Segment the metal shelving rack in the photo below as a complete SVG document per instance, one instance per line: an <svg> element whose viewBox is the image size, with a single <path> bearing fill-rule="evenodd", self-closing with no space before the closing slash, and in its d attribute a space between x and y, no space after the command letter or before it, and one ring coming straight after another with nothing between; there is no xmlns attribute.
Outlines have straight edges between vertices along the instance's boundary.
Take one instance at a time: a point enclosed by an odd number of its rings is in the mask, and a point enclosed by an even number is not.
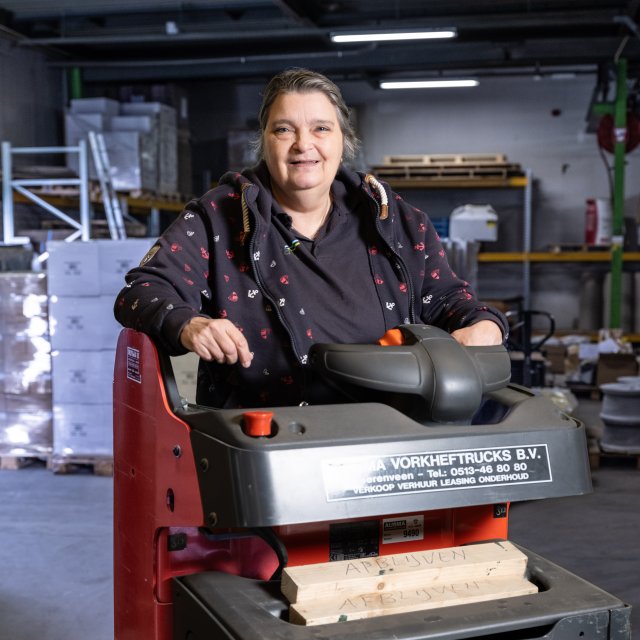
<svg viewBox="0 0 640 640"><path fill-rule="evenodd" d="M523 221L522 252L507 255L518 256L522 259L512 259L508 262L522 262L522 290L523 308L530 309L531 287L531 261L522 257L531 255L532 237L532 187L533 181L531 169L525 169L523 175L501 179L492 177L472 179L405 179L386 178L388 183L394 190L413 189L475 189L479 188L502 189L522 189L524 194L523 201ZM487 259L482 253L478 257L479 262L499 262L500 253L493 253L489 255L494 259Z"/></svg>
<svg viewBox="0 0 640 640"><path fill-rule="evenodd" d="M14 212L14 191L64 221L75 230L64 240L70 242L77 239L88 240L90 235L90 214L88 168L86 144L81 140L77 146L61 147L12 147L11 143L4 141L2 145L2 166L3 186L2 190L3 210L3 232L2 245L23 245L29 242L28 238L15 235ZM17 179L13 177L13 155L58 154L61 153L77 153L79 157L79 178L39 178ZM48 186L75 186L79 188L79 221L73 218L51 204L28 188Z"/></svg>

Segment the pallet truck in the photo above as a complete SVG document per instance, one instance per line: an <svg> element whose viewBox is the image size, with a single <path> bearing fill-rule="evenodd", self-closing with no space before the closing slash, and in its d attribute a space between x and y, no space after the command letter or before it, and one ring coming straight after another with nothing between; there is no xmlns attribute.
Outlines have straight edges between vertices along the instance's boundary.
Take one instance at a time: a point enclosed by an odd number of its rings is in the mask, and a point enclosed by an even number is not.
<svg viewBox="0 0 640 640"><path fill-rule="evenodd" d="M115 640L392 640L460 639L465 638L619 640L630 638L630 606L527 549L529 579L540 588L538 594L308 627L288 622L288 604L280 592L280 574L286 566L422 551L508 538L509 503L589 493L591 485L584 425L557 409L551 401L510 382L510 359L504 347L463 347L438 328L422 325L402 325L378 345L315 345L310 354L311 366L350 397L350 401L327 405L275 407L264 411L217 409L186 403L179 395L169 360L145 334L124 328L118 340L114 377L114 596Z"/></svg>

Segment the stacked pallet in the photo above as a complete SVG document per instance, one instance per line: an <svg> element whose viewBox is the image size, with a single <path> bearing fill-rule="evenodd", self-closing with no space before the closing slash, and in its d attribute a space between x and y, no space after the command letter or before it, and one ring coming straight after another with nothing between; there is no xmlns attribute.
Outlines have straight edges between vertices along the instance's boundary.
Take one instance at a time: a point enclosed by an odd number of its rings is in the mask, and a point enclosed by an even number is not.
<svg viewBox="0 0 640 640"><path fill-rule="evenodd" d="M527 556L507 541L482 544L302 566L284 569L281 590L290 603L289 622L308 626L402 613L532 594L538 591L537 587L526 579Z"/></svg>
<svg viewBox="0 0 640 640"><path fill-rule="evenodd" d="M150 238L121 240L93 240L82 242L51 241L47 243L48 259L49 329L52 353L53 443L51 466L54 473L63 474L72 472L80 467L90 467L95 475L111 475L113 466L112 428L112 388L116 342L122 327L114 319L113 308L116 296L125 283L124 276L130 269L138 264L153 242Z"/></svg>
<svg viewBox="0 0 640 640"><path fill-rule="evenodd" d="M0 469L18 469L40 458L46 458L51 454L52 440L51 349L49 337L47 287L45 274L40 272L15 271L0 273Z"/></svg>
<svg viewBox="0 0 640 640"><path fill-rule="evenodd" d="M436 154L432 155L396 155L384 156L384 164L372 166L372 170L378 177L388 180L422 180L427 179L437 181L455 180L506 179L523 176L524 172L520 164L508 162L505 154Z"/></svg>

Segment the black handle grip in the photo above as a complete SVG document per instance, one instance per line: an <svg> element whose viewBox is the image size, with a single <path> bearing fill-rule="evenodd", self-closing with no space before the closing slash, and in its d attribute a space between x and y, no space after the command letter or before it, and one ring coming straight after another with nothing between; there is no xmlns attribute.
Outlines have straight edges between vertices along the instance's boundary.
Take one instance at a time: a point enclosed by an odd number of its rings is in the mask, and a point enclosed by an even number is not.
<svg viewBox="0 0 640 640"><path fill-rule="evenodd" d="M445 331L429 325L403 325L399 327L405 343L399 346L318 344L311 349L311 362L313 367L333 382L387 393L412 396L414 408L418 398L423 420L439 422L462 422L470 420L481 404L483 393L505 387L510 379L510 361L507 351L502 345L486 347L463 347Z"/></svg>

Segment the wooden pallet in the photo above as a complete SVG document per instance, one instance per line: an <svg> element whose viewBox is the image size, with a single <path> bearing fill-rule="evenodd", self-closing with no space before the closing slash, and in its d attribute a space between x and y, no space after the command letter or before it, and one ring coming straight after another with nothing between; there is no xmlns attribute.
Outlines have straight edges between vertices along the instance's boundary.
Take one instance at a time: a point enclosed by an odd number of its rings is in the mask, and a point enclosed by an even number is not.
<svg viewBox="0 0 640 640"><path fill-rule="evenodd" d="M36 463L42 462L47 457L33 456L0 456L0 470L18 470Z"/></svg>
<svg viewBox="0 0 640 640"><path fill-rule="evenodd" d="M69 474L81 472L88 472L98 476L113 476L113 458L106 456L53 456L49 465L54 474Z"/></svg>
<svg viewBox="0 0 640 640"><path fill-rule="evenodd" d="M555 243L550 245L548 251L552 253L575 252L607 252L611 250L611 245L589 245L585 243Z"/></svg>
<svg viewBox="0 0 640 640"><path fill-rule="evenodd" d="M640 452L615 452L602 450L597 440L589 443L588 449L589 461L591 469L594 470L599 469L604 462L609 461L613 462L614 461L635 464L636 469L640 469Z"/></svg>
<svg viewBox="0 0 640 640"><path fill-rule="evenodd" d="M403 179L407 180L416 179L445 180L457 179L461 180L470 179L485 179L489 178L500 179L505 179L524 175L521 166L517 164L493 165L444 165L431 165L407 164L403 165L377 165L372 167L373 174L381 178L390 180L397 179Z"/></svg>
<svg viewBox="0 0 640 640"><path fill-rule="evenodd" d="M424 165L428 166L433 165L485 165L507 164L507 156L502 154L408 154L406 155L390 155L384 157L384 165Z"/></svg>

